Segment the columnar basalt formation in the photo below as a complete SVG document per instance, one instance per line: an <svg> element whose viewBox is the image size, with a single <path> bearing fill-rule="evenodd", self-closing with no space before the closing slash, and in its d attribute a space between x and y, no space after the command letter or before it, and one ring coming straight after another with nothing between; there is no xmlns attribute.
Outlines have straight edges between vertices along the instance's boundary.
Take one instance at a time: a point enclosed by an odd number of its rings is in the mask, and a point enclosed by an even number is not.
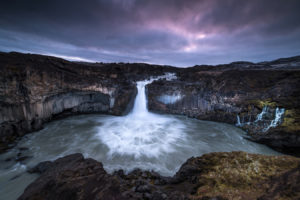
<svg viewBox="0 0 300 200"><path fill-rule="evenodd" d="M209 120L234 124L248 131L249 139L266 144L284 152L299 155L300 145L300 57L296 57L261 63L237 62L226 65L210 66L197 66L185 69L166 66L150 65L139 63L134 64L118 63L105 64L101 63L82 63L66 61L62 59L46 56L15 53L0 53L0 67L1 71L0 80L0 149L4 149L18 137L41 128L43 123L60 116L79 113L103 113L117 115L121 115L129 111L133 103L136 92L135 81L143 80L152 76L158 76L168 72L176 73L178 78L172 81L158 80L147 86L148 106L151 111L186 115L204 120Z"/></svg>
<svg viewBox="0 0 300 200"><path fill-rule="evenodd" d="M162 80L154 82L147 86L148 106L150 110L165 113L181 114L203 120L208 120L235 124L247 131L252 140L267 144L272 147L285 152L299 155L300 149L300 56L288 59L282 59L271 62L257 63L259 64L240 62L217 66L196 66L191 68L183 69L177 73L178 79L171 81L166 81ZM268 111L263 115L261 119L257 119L265 107Z"/></svg>
<svg viewBox="0 0 300 200"><path fill-rule="evenodd" d="M147 199L156 200L161 199L165 200L170 199L217 199L221 200L228 199L297 199L300 197L300 176L299 172L300 162L298 158L286 156L267 156L244 153L245 152L233 152L229 153L211 153L198 157L188 159L173 177L163 177L154 172L136 170L126 175L122 170L118 171L113 174L107 174L103 168L102 164L92 159L84 159L81 154L75 154L64 157L52 162L47 161L39 164L29 171L41 173L41 176L26 188L19 200L33 200L87 199L91 200L98 199Z"/></svg>
<svg viewBox="0 0 300 200"><path fill-rule="evenodd" d="M70 62L65 60L53 57L37 55L14 53L0 53L0 67L1 71L0 80L0 151L6 149L10 143L20 136L39 129L42 127L43 123L55 118L69 114L88 113L103 113L115 115L120 115L125 114L131 109L136 93L136 89L134 80L144 79L150 75L160 75L170 67L154 66L149 67L145 64L108 64L94 63L96 64Z"/></svg>

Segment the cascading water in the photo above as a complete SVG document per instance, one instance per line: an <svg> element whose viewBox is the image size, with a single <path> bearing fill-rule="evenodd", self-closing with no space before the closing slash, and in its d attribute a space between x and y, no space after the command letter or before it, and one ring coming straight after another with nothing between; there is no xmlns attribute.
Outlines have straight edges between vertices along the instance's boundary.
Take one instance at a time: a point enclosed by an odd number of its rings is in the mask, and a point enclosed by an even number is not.
<svg viewBox="0 0 300 200"><path fill-rule="evenodd" d="M132 111L129 115L122 117L113 117L110 122L108 122L98 128L98 137L109 149L108 155L112 160L116 156L119 160L119 155L126 156L132 156L135 158L145 157L150 158L156 158L165 153L175 152L176 145L185 140L185 135L184 133L185 125L173 117L160 115L148 112L145 90L145 86L158 78L136 82L138 91ZM145 168L145 163L144 166L138 166L141 168ZM149 164L153 165L153 159ZM165 78L164 76L159 78Z"/></svg>
<svg viewBox="0 0 300 200"><path fill-rule="evenodd" d="M140 81L138 82L137 83L137 87L138 91L137 95L132 112L130 114L128 117L140 117L148 115L149 113L147 109L147 102L145 92L145 86L151 82L152 81Z"/></svg>
<svg viewBox="0 0 300 200"><path fill-rule="evenodd" d="M236 126L241 127L243 127L245 124L250 125L257 126L262 126L257 124L263 122L263 125L261 129L262 132L266 132L271 128L277 127L282 121L284 115L285 109L283 108L278 108L278 106L275 110L275 113L272 113L272 109L271 112L268 106L264 106L261 112L261 113L258 114L255 121L251 122L251 115L248 122L244 122L244 120L241 122L239 115L237 115L237 121ZM274 119L270 121L270 119L264 119L266 118L265 116L269 114L270 115L274 114Z"/></svg>
<svg viewBox="0 0 300 200"><path fill-rule="evenodd" d="M186 160L192 156L199 156L205 153L225 151L244 151L252 153L275 154L279 154L263 145L254 143L243 138L244 132L238 128L231 125L220 123L190 119L183 116L163 115L152 113L147 110L147 103L145 91L145 86L155 79L137 82L138 91L132 112L125 116L120 117L105 115L83 115L75 116L51 122L45 125L45 128L35 133L24 136L18 143L16 147L5 153L0 155L0 197L7 200L15 200L23 191L25 187L38 176L26 173L26 170L34 166L41 161L50 160L73 153L82 153L85 157L89 157L102 162L105 169L110 173L115 170L123 169L126 173L136 168L156 171L163 175L173 175ZM22 161L14 160L20 156L29 158ZM170 74L161 78L172 79L173 75ZM279 109L278 114L278 120L280 114Z"/></svg>
<svg viewBox="0 0 300 200"><path fill-rule="evenodd" d="M242 126L239 115L237 115L237 121L236 126Z"/></svg>
<svg viewBox="0 0 300 200"><path fill-rule="evenodd" d="M264 116L268 111L268 107L266 106L264 106L261 113L258 114L256 119L255 122L262 121Z"/></svg>
<svg viewBox="0 0 300 200"><path fill-rule="evenodd" d="M283 108L279 109L278 106L275 111L275 117L271 122L269 126L264 129L264 131L268 131L269 129L273 127L273 128L279 125L280 124L285 111L285 109Z"/></svg>

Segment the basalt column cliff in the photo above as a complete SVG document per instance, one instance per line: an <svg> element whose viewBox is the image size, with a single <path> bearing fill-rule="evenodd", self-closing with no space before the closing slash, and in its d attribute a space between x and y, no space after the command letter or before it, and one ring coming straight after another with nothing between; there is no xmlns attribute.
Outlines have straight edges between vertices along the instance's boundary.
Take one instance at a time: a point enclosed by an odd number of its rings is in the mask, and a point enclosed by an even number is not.
<svg viewBox="0 0 300 200"><path fill-rule="evenodd" d="M237 62L226 65L212 66L196 66L191 68L183 69L177 74L178 79L170 81L157 81L147 86L148 96L148 105L150 110L166 113L181 114L199 119L229 123L240 127L248 132L249 139L266 144L278 150L299 155L300 149L300 57L285 59L281 59L271 62L265 62L256 64L247 62Z"/></svg>
<svg viewBox="0 0 300 200"><path fill-rule="evenodd" d="M136 93L136 88L133 80L142 79L150 75L162 74L169 67L153 66L149 67L144 64L139 65L137 64L128 65L122 64L94 64L69 62L62 59L52 57L36 55L28 55L17 53L0 53L0 69L1 69L0 82L0 151L6 149L10 143L19 137L25 134L42 128L43 123L55 118L71 114L88 113L103 113L115 115L119 115L126 114L132 106Z"/></svg>
<svg viewBox="0 0 300 200"><path fill-rule="evenodd" d="M60 116L79 113L104 113L116 115L126 114L132 106L136 93L135 81L140 80L170 72L176 73L177 79L155 81L151 84L146 86L146 91L149 110L159 112L185 115L199 119L223 122L233 124L247 131L249 139L268 145L283 152L299 155L300 141L300 69L300 58L296 57L261 63L238 62L225 65L211 66L197 66L183 69L166 66L139 64L128 64L78 63L52 57L36 55L13 53L0 53L1 76L0 101L0 132L1 150L5 149L18 137L41 128L43 123Z"/></svg>

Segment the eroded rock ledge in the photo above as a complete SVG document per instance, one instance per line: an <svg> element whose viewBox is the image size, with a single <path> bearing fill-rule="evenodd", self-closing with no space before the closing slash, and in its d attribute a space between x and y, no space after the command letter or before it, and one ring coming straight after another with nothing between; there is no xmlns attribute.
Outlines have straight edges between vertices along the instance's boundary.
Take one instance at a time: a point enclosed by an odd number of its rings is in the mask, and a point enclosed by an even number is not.
<svg viewBox="0 0 300 200"><path fill-rule="evenodd" d="M163 177L154 172L136 170L126 175L120 170L111 175L106 173L101 163L91 159L84 159L81 154L73 154L56 160L52 162L42 162L30 171L41 173L40 177L26 188L25 192L21 196L18 200L40 200L87 199L91 200L96 199L151 199L155 200L164 199L239 199L300 199L300 159L288 156L267 156L250 154L243 152L232 152L230 153L211 153L198 157L189 159L183 164L178 172L172 177Z"/></svg>

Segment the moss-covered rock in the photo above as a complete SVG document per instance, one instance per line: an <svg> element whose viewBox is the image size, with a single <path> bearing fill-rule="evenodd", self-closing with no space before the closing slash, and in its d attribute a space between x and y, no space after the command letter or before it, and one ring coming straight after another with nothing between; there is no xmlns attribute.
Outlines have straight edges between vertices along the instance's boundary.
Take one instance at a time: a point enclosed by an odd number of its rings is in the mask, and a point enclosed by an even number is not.
<svg viewBox="0 0 300 200"><path fill-rule="evenodd" d="M44 162L38 165L33 171L43 173L38 179L28 186L24 193L19 199L34 200L67 199L88 199L92 200L97 199L162 199L166 200L171 199L199 200L216 199L222 200L226 199L231 200L247 199L251 200L258 199L298 199L300 195L300 159L288 156L270 156L251 154L243 152L238 152L224 153L220 152L207 154L200 157L192 158L188 159L181 167L174 177L163 177L154 172L135 170L127 175L121 170L111 175L107 174L103 168L101 163L91 159L83 159L83 156L79 154L70 155L52 162Z"/></svg>
<svg viewBox="0 0 300 200"><path fill-rule="evenodd" d="M282 156L266 156L244 153L246 152L234 152L232 153L216 153L208 154L191 161L194 163L205 163L205 165L200 165L203 172L199 174L197 178L199 183L196 194L197 197L208 196L212 197L219 196L230 199L255 199L264 194L269 186L267 183L272 177L281 175L286 172L295 168L299 165L299 161L292 157Z"/></svg>
<svg viewBox="0 0 300 200"><path fill-rule="evenodd" d="M300 134L300 109L288 109L290 110L286 110L285 113L283 123L280 125L288 132L294 132Z"/></svg>
<svg viewBox="0 0 300 200"><path fill-rule="evenodd" d="M274 108L279 105L277 105L275 101L274 103L271 98L267 98L269 99L260 100L262 99L254 100L250 100L249 103L252 104L261 109L266 106Z"/></svg>

